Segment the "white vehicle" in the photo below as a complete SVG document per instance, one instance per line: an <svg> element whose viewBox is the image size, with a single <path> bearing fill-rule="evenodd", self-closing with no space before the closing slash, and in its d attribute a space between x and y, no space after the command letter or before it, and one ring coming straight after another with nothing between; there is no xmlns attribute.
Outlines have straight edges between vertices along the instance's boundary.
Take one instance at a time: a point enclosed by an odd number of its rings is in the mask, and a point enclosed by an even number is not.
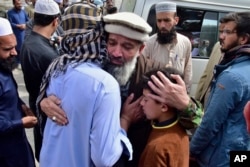
<svg viewBox="0 0 250 167"><path fill-rule="evenodd" d="M127 11L135 13L141 16L152 26L153 30L152 35L156 32L155 5L155 3L163 1L171 1L177 3L177 14L180 18L178 25L176 27L178 32L188 36L192 44L193 72L191 95L194 95L200 78L205 68L207 63L213 46L218 40L218 31L219 19L229 12L250 11L250 0L186 0L123 0L120 6L120 11ZM206 49L206 55L199 54L203 43L206 43L208 45Z"/></svg>

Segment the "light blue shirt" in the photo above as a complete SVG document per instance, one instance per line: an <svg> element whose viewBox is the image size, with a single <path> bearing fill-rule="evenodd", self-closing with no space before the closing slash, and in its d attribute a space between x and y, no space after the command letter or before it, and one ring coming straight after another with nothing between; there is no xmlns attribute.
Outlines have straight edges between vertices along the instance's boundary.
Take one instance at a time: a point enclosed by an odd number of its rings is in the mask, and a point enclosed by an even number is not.
<svg viewBox="0 0 250 167"><path fill-rule="evenodd" d="M68 125L62 126L55 124L51 119L47 119L44 134L43 143L40 156L40 167L90 167L95 166L99 167L112 166L120 157L123 152L127 152L130 159L132 159L132 147L126 135L126 133L120 126L120 114L121 100L119 86L116 80L109 74L96 65L91 63L84 63L74 68L68 67L67 72L63 75L51 79L49 86L47 90L47 95L51 95L53 94L60 98L62 107L66 113L69 121Z"/></svg>

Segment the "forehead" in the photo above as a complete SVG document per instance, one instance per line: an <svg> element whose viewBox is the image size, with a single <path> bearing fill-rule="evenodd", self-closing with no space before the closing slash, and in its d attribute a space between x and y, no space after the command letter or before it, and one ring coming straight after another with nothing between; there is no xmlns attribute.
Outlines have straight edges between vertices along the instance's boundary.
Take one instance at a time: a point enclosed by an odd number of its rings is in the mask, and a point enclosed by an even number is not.
<svg viewBox="0 0 250 167"><path fill-rule="evenodd" d="M0 37L0 44L1 48L8 48L15 47L17 43L16 44L16 39L14 34L9 34L11 35L8 35Z"/></svg>
<svg viewBox="0 0 250 167"><path fill-rule="evenodd" d="M175 15L175 13L171 12L158 12L160 13L156 13L156 18L159 19L164 19L169 18L173 19Z"/></svg>
<svg viewBox="0 0 250 167"><path fill-rule="evenodd" d="M229 22L224 23L224 29L232 30L235 29L236 25L237 24L233 21L229 21Z"/></svg>
<svg viewBox="0 0 250 167"><path fill-rule="evenodd" d="M137 41L133 39L128 38L124 36L117 34L110 33L108 37L108 40L117 40L115 41L130 43L134 45L138 44L139 45L138 41Z"/></svg>

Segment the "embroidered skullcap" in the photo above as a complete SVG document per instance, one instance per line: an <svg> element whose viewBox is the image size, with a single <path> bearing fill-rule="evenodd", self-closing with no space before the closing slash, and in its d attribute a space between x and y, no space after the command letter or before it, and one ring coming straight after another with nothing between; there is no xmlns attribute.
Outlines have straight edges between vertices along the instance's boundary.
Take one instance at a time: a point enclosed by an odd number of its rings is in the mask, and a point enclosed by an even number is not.
<svg viewBox="0 0 250 167"><path fill-rule="evenodd" d="M161 2L157 3L155 7L156 13L163 12L176 12L176 3L170 2Z"/></svg>
<svg viewBox="0 0 250 167"><path fill-rule="evenodd" d="M75 34L84 33L92 29L96 26L97 22L100 22L101 20L101 14L100 16L101 11L99 8L95 8L97 7L93 4L89 3L78 3L80 4L75 4L67 9L64 14L62 18L62 26L66 35Z"/></svg>
<svg viewBox="0 0 250 167"><path fill-rule="evenodd" d="M152 30L151 26L143 19L139 16L133 13L127 12L119 12L117 13L105 15L103 18L105 23L105 30L110 33L118 34L126 37L132 39L144 42L144 41L148 40L149 36L149 34Z"/></svg>
<svg viewBox="0 0 250 167"><path fill-rule="evenodd" d="M4 36L8 35L13 34L13 33L10 23L7 19L0 17L0 36Z"/></svg>
<svg viewBox="0 0 250 167"><path fill-rule="evenodd" d="M53 0L37 0L35 4L35 11L34 9L35 13L37 13L47 15L56 15L60 13L59 5Z"/></svg>

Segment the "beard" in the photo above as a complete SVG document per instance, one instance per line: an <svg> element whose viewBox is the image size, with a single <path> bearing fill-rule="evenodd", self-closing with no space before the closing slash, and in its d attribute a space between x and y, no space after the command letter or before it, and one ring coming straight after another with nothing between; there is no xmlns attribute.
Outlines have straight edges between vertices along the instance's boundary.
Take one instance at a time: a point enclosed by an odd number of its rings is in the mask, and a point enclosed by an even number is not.
<svg viewBox="0 0 250 167"><path fill-rule="evenodd" d="M6 59L0 59L0 68L6 71L10 72L15 69L18 65L17 61L16 61L15 57L10 57Z"/></svg>
<svg viewBox="0 0 250 167"><path fill-rule="evenodd" d="M175 28L173 28L169 31L168 32L165 28L164 31L166 32L161 32L159 29L157 32L157 40L159 43L160 44L167 44L172 43L172 40L173 42L176 38L176 32Z"/></svg>
<svg viewBox="0 0 250 167"><path fill-rule="evenodd" d="M225 47L224 48L224 44L222 40L220 40L221 48L220 48L222 53L225 53L229 51L233 48L237 46L239 46L239 45L238 41L231 41L233 42L229 45Z"/></svg>
<svg viewBox="0 0 250 167"><path fill-rule="evenodd" d="M120 86L122 86L126 85L129 80L131 76L134 71L136 64L137 60L137 56L134 56L133 59L128 62L127 62L120 66L121 65L117 65L110 63L112 62L107 63L104 69L114 77L118 82ZM112 57L111 55L110 57Z"/></svg>

